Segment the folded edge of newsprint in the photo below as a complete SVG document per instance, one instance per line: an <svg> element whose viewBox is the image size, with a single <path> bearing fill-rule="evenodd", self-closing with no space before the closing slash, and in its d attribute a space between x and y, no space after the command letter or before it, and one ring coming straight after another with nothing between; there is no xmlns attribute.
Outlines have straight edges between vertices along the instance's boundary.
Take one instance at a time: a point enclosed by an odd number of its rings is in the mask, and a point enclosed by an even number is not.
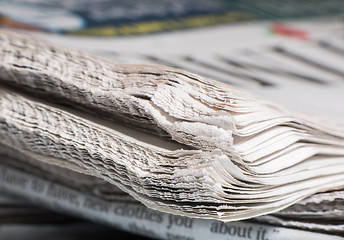
<svg viewBox="0 0 344 240"><path fill-rule="evenodd" d="M57 46L23 36L17 33L0 30L0 135L1 153L6 156L11 155L12 163L20 167L21 163L36 167L41 166L51 175L61 179L61 173L50 169L67 169L81 175L88 175L100 180L101 184L91 185L107 188L117 193L118 188L150 208L164 212L192 217L225 221L235 221L270 214L277 214L266 221L278 221L286 217L322 219L322 213L337 223L343 220L343 196L339 194L344 189L344 125L325 122L319 118L292 111L273 103L253 96L244 90L178 69L161 66L115 64L81 52ZM277 212L308 198L311 204L300 204L288 212ZM332 199L319 201L318 194ZM69 176L71 182L80 180Z"/></svg>

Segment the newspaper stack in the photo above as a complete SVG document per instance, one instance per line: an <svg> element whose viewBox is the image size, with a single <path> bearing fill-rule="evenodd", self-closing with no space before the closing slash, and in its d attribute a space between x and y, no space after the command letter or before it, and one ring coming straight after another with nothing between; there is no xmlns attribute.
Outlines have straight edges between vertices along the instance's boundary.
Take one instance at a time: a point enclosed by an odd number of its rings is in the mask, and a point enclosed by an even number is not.
<svg viewBox="0 0 344 240"><path fill-rule="evenodd" d="M272 103L255 97L240 89L175 68L156 66L114 64L80 52L51 45L1 30L0 35L0 132L1 154L6 157L2 164L14 166L40 176L63 182L67 185L96 194L105 199L134 199L155 210L191 217L220 220L226 222L254 218L279 224L343 232L344 147L344 128L343 124L294 112Z"/></svg>

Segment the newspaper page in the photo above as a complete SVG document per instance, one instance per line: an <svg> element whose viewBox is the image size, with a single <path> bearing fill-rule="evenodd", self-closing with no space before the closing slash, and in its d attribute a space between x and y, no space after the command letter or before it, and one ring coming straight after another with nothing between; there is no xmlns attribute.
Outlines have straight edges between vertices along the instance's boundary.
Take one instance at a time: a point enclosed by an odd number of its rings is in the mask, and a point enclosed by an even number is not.
<svg viewBox="0 0 344 240"><path fill-rule="evenodd" d="M191 230L186 226L200 226L197 220L188 216L214 219L209 221L210 232L250 239L271 239L274 235L263 225L241 225L235 222L226 223L215 220L232 221L258 216L257 220L280 225L339 233L343 231L342 219L343 159L343 124L334 117L343 117L343 109L339 103L343 100L342 62L340 36L337 31L341 21L326 20L311 24L305 22L297 25L296 32L302 30L301 39L285 38L269 38L262 34L262 30L271 27L278 31L285 26L262 23L229 28L225 26L191 33L177 33L173 39L170 33L140 38L92 39L35 34L34 40L4 31L0 34L2 51L1 68L2 153L14 150L16 156L36 165L47 164L62 167L103 180L118 187L151 208L183 216L161 214L165 229L174 229L168 234L159 235L145 225L132 222L130 231L170 239L184 239L174 235L180 229ZM61 44L88 51L111 61L167 65L188 70L184 71L158 66L114 66L93 56L46 44L42 38ZM115 222L112 216L81 210L96 221ZM219 80L248 90L271 101L265 101L235 87L214 82L208 78ZM85 197L79 197L80 191L75 191L76 203L85 207ZM316 117L290 111L276 103L321 117ZM137 202L121 206L140 213ZM249 41L242 41L242 36L251 36L253 30L257 34ZM222 43L214 44L213 37L215 32ZM99 79L103 82L96 87L93 83ZM194 47L182 48L185 42ZM230 42L227 54L223 49ZM160 42L160 47L155 47L154 41ZM198 48L208 49L199 54ZM43 197L42 202L49 202L49 198ZM320 209L313 206L321 202ZM50 171L55 178L59 174ZM69 209L63 203L61 209ZM159 176L160 171L168 174ZM134 164L127 164L134 158ZM156 201L157 196L164 200ZM190 72L200 73L202 77Z"/></svg>
<svg viewBox="0 0 344 240"><path fill-rule="evenodd" d="M46 205L55 210L67 211L73 214L84 217L96 222L101 222L137 234L157 239L186 239L190 240L195 239L208 239L212 238L221 239L248 239L263 240L274 239L278 240L289 239L342 239L342 237L287 228L247 222L235 222L227 223L219 221L198 219L163 213L150 209L138 203L110 202L82 193L56 183L47 181L43 179L12 168L5 165L0 165L1 180L0 185L2 189L8 190L21 196L33 200L37 203Z"/></svg>

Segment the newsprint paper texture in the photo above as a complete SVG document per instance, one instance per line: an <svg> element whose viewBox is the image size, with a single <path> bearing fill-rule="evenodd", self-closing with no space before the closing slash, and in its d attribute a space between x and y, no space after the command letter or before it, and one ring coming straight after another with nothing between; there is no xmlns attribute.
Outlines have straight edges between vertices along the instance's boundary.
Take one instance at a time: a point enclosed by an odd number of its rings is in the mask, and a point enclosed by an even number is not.
<svg viewBox="0 0 344 240"><path fill-rule="evenodd" d="M4 165L0 165L0 187L11 192L32 200L37 203L43 204L53 209L72 213L79 216L82 216L93 221L101 222L133 233L158 239L167 239L172 240L176 239L191 240L195 239L204 240L208 239L259 240L263 240L312 239L316 240L329 239L343 239L339 236L327 235L306 231L247 222L233 222L229 223L213 220L206 220L191 218L155 211L137 203L115 202L111 202L79 192L57 183L51 182Z"/></svg>
<svg viewBox="0 0 344 240"><path fill-rule="evenodd" d="M178 69L161 66L114 64L84 53L55 46L6 31L0 31L0 148L4 164L62 183L66 186L94 194L112 204L95 204L75 192L61 192L67 199L58 203L61 208L77 207L82 203L82 214L95 220L109 222L114 214L104 211L95 215L83 205L107 209L120 200L139 201L149 208L174 215L169 215L154 211L148 215L157 220L156 224L165 224L167 229L175 227L182 229L208 221L210 232L203 234L227 234L235 236L243 235L263 239L286 230L276 228L270 229L253 225L239 228L242 223L226 223L255 217L259 221L338 234L343 234L344 142L344 126L340 123L295 112L273 103L256 97L241 89ZM19 178L14 180L25 185L21 191L6 187L11 191L24 193L31 198L36 195L26 185L26 181ZM132 228L154 236L155 231L131 224ZM48 193L41 198L47 200L54 191L42 183L42 189ZM203 219L198 221L187 217Z"/></svg>

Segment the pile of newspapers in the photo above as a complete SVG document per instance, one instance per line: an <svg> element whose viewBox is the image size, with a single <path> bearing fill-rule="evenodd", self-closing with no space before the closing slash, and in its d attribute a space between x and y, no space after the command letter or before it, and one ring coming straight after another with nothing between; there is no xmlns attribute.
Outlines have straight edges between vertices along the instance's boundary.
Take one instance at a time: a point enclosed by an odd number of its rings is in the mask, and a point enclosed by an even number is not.
<svg viewBox="0 0 344 240"><path fill-rule="evenodd" d="M7 191L64 211L73 211L77 214L101 222L111 222L110 210L121 217L132 217L136 214L111 204L142 202L149 209L134 211L143 213L138 218L161 224L165 216L177 216L177 220L167 221L167 228L174 226L190 227L193 219L207 219L219 225L211 225L211 231L234 233L234 229L222 223L254 218L256 222L344 234L344 124L295 112L268 101L256 97L241 89L175 68L159 66L114 64L84 53L60 47L2 30L0 34L0 186ZM139 226L130 225L131 230L155 237L160 237ZM166 212L173 215L158 215Z"/></svg>

